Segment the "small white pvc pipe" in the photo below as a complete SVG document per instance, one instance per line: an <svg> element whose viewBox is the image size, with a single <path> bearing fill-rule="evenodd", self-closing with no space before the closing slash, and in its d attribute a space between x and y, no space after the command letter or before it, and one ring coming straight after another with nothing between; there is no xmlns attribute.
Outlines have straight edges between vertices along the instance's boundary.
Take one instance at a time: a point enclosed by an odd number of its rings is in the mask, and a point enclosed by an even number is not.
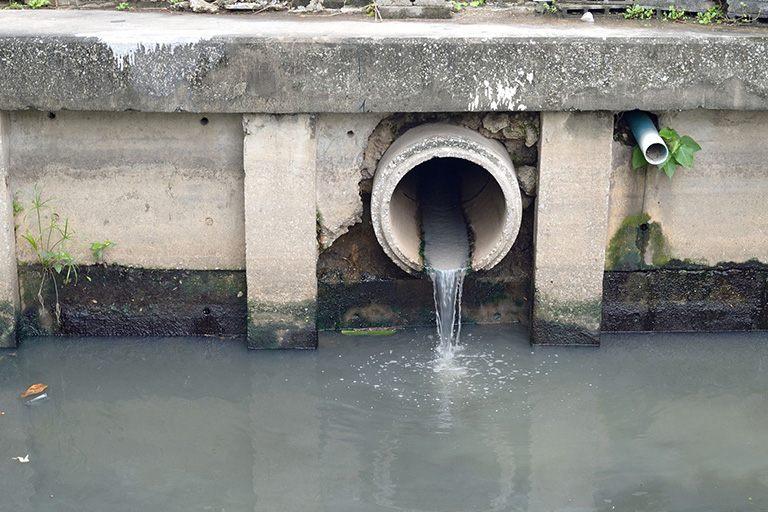
<svg viewBox="0 0 768 512"><path fill-rule="evenodd" d="M654 165L659 165L663 163L667 160L669 152L667 147L647 113L639 111L632 111L625 114L625 118L635 138L643 153L647 162Z"/></svg>

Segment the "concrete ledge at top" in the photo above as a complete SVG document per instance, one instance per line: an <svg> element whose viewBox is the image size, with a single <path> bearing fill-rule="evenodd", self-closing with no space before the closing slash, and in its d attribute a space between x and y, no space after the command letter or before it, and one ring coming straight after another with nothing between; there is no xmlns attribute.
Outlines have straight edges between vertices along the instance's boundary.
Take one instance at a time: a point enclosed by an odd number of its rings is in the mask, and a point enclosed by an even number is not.
<svg viewBox="0 0 768 512"><path fill-rule="evenodd" d="M28 10L0 12L0 111L21 109L115 111L130 110L163 112L284 113L333 112L345 113L406 111L423 112L517 110L683 110L695 108L757 110L768 108L768 32L751 27L716 27L666 24L655 28L607 20L588 25L575 20L536 18L495 23L458 23L451 21L398 21L293 19L253 17L213 17L175 14Z"/></svg>

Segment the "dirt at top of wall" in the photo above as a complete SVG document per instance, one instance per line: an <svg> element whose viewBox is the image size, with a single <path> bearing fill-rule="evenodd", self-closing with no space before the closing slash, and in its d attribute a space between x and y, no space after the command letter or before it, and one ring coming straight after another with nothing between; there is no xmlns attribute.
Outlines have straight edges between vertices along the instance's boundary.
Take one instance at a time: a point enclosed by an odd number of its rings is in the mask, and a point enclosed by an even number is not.
<svg viewBox="0 0 768 512"><path fill-rule="evenodd" d="M313 15L337 16L341 14L374 18L378 20L401 18L454 19L458 21L502 21L511 17L536 15L546 23L558 18L582 19L591 23L596 17L602 22L609 20L640 21L646 23L670 21L700 26L727 23L749 24L756 22L768 22L768 0L678 0L672 3L665 0L614 0L608 1L588 0L332 0L143 0L133 1L111 0L0 0L0 9L53 8L140 10L169 10L208 13L260 14L267 12L284 12L302 16Z"/></svg>

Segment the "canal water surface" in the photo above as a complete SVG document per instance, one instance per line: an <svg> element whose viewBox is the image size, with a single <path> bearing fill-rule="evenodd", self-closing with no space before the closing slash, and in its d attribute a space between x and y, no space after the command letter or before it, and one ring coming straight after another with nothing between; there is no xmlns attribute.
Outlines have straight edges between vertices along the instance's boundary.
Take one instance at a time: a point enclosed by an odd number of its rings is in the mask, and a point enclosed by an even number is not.
<svg viewBox="0 0 768 512"><path fill-rule="evenodd" d="M468 512L473 511L696 511L768 511L768 334L604 335L602 348L530 347L525 329L508 326L464 326L462 347L452 362L434 362L434 329L408 330L386 337L353 337L322 333L318 351L247 351L242 342L213 339L26 339L18 350L0 351L0 478L0 511L163 511L367 512L378 511ZM19 396L33 383L47 383L46 398L30 404Z"/></svg>

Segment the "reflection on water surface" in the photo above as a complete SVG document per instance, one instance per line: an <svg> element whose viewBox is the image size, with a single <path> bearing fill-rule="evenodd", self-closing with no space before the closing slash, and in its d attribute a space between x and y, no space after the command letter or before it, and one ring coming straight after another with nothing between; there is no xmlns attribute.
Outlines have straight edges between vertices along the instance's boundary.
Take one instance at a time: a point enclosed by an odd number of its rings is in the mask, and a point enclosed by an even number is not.
<svg viewBox="0 0 768 512"><path fill-rule="evenodd" d="M524 330L508 326L469 326L462 329L462 348L451 362L434 363L434 329L410 330L387 337L349 337L323 333L317 352L248 352L240 342L200 339L27 339L19 350L0 353L0 510L15 511L401 511L748 511L768 510L768 374L768 334L656 335L605 336L602 349L530 347ZM29 385L47 383L49 400L27 406L19 397ZM29 454L28 464L11 458Z"/></svg>

